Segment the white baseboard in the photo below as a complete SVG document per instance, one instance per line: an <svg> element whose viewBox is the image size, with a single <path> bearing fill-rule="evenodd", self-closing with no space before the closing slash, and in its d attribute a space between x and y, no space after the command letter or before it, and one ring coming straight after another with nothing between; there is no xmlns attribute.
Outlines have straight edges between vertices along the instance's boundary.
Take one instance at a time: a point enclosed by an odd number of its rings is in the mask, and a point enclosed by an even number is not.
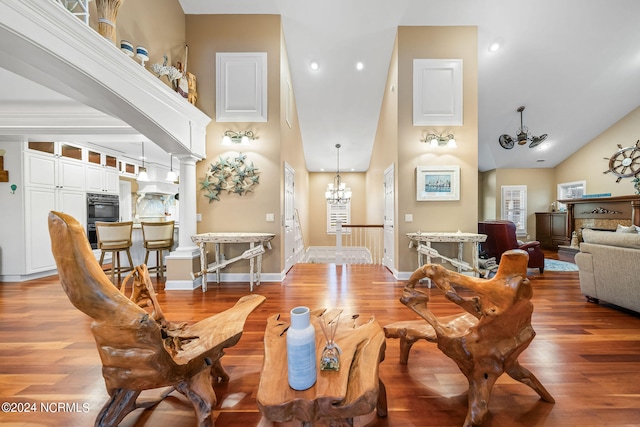
<svg viewBox="0 0 640 427"><path fill-rule="evenodd" d="M193 280L168 280L165 282L164 289L167 290L194 290L202 286L202 280L200 277Z"/></svg>

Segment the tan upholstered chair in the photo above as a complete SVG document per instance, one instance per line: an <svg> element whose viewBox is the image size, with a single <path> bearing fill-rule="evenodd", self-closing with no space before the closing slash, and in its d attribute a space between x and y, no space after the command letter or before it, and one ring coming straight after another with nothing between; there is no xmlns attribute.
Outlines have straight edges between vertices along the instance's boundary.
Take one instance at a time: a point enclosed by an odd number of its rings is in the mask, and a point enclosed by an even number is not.
<svg viewBox="0 0 640 427"><path fill-rule="evenodd" d="M105 254L110 252L112 254L111 271L111 280L117 273L119 281L121 278L121 273L133 270L133 263L130 251L132 244L132 234L133 222L95 222L98 243L98 247L101 251L99 265L103 265ZM126 252L128 259L129 265L123 267L120 260L120 252Z"/></svg>
<svg viewBox="0 0 640 427"><path fill-rule="evenodd" d="M174 221L167 221L165 222L141 222L143 235L144 245L146 251L144 263L147 264L150 252L156 251L156 267L149 268L149 272L155 271L159 278L163 280L165 269L162 252L165 250L170 251L174 243Z"/></svg>

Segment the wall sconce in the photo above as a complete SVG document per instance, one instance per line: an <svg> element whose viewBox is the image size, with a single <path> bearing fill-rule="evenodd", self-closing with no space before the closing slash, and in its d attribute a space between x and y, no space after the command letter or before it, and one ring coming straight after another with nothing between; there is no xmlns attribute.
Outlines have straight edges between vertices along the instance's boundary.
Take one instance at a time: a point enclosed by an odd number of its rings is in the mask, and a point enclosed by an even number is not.
<svg viewBox="0 0 640 427"><path fill-rule="evenodd" d="M443 135L427 134L425 138L419 141L426 143L430 145L430 147L435 148L445 146L451 148L457 147L457 143L453 134Z"/></svg>
<svg viewBox="0 0 640 427"><path fill-rule="evenodd" d="M223 145L228 145L235 144L248 145L250 141L255 139L253 131L242 131L238 132L229 130L226 130L222 142Z"/></svg>

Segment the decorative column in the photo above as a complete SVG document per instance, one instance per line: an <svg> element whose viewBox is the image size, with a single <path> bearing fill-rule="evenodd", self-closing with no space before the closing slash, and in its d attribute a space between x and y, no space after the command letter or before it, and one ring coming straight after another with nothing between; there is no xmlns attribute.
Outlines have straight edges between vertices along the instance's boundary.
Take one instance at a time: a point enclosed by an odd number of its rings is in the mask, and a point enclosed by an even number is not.
<svg viewBox="0 0 640 427"><path fill-rule="evenodd" d="M194 279L192 275L195 270L199 271L199 248L190 238L197 233L196 209L196 163L199 159L190 155L176 155L180 162L179 207L179 218L178 247L167 256L167 280L164 289L171 290L193 290L201 285L201 278Z"/></svg>
<svg viewBox="0 0 640 427"><path fill-rule="evenodd" d="M196 189L197 185L196 178L196 162L198 159L190 155L181 156L177 156L180 162L179 205L179 219L180 231L178 251L198 251L198 246L191 240L191 236L197 234L196 207Z"/></svg>

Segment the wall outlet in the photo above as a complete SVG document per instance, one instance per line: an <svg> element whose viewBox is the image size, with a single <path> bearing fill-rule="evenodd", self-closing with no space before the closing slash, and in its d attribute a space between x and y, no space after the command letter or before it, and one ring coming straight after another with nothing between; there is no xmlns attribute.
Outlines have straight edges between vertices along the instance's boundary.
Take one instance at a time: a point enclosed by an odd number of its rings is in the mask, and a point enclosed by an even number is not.
<svg viewBox="0 0 640 427"><path fill-rule="evenodd" d="M274 222L275 220L275 215L272 213L267 213L266 216L266 221L269 222Z"/></svg>
<svg viewBox="0 0 640 427"><path fill-rule="evenodd" d="M201 222L202 221L202 217L201 213L197 213L196 216L196 220L197 222Z"/></svg>
<svg viewBox="0 0 640 427"><path fill-rule="evenodd" d="M405 214L405 222L408 223L414 222L413 221L413 215L411 214Z"/></svg>

